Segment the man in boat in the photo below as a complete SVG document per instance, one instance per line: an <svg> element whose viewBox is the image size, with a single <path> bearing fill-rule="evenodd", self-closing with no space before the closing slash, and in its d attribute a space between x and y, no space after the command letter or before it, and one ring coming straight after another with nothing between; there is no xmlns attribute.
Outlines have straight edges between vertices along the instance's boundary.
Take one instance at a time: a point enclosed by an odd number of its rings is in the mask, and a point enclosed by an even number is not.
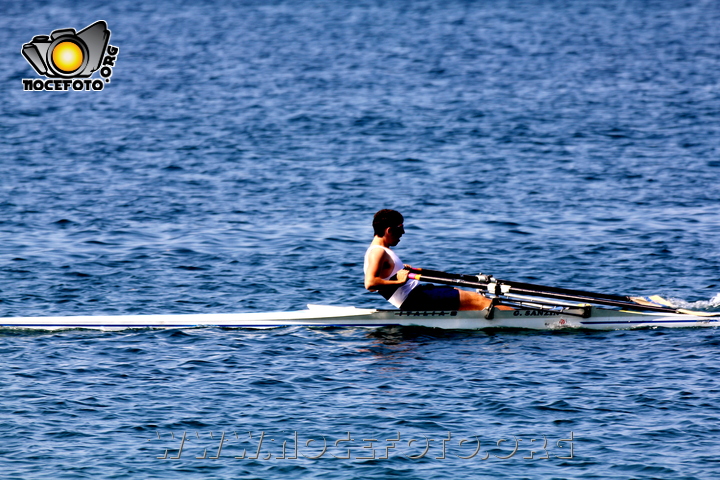
<svg viewBox="0 0 720 480"><path fill-rule="evenodd" d="M402 310L419 310L430 311L453 310L482 310L490 306L492 300L480 294L447 286L421 285L415 279L408 279L410 265L404 265L398 256L389 248L396 246L404 233L404 217L396 210L384 209L376 213L373 220L374 238L366 252L364 262L365 288L371 291L377 291L392 304Z"/></svg>

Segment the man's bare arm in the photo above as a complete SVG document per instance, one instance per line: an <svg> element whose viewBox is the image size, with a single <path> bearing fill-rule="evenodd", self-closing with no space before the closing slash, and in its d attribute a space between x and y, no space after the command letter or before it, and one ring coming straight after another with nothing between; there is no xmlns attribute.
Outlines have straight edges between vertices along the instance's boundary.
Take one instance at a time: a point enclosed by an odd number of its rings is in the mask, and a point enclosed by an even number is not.
<svg viewBox="0 0 720 480"><path fill-rule="evenodd" d="M401 285L407 282L409 270L401 270L396 274L397 280L387 280L380 277L382 269L384 263L391 261L386 252L378 248L372 250L369 255L368 262L368 268L365 277L365 288L371 291L376 291L384 287Z"/></svg>

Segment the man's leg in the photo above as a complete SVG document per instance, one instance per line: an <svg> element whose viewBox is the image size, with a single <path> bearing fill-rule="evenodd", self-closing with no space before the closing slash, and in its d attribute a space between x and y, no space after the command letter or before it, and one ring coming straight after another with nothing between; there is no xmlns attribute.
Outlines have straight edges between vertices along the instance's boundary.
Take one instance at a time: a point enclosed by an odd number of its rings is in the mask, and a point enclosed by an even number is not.
<svg viewBox="0 0 720 480"><path fill-rule="evenodd" d="M459 289L457 289L460 293L460 306L459 310L483 310L488 307L491 303L491 299L477 293Z"/></svg>

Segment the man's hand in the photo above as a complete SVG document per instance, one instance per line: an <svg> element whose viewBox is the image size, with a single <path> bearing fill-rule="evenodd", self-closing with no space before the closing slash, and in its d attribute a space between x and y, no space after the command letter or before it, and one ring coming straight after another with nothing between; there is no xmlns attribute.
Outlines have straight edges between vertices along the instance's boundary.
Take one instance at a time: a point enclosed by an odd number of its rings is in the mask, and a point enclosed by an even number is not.
<svg viewBox="0 0 720 480"><path fill-rule="evenodd" d="M407 282L409 273L410 273L408 269L405 269L398 271L396 275L397 276L397 280L403 284Z"/></svg>

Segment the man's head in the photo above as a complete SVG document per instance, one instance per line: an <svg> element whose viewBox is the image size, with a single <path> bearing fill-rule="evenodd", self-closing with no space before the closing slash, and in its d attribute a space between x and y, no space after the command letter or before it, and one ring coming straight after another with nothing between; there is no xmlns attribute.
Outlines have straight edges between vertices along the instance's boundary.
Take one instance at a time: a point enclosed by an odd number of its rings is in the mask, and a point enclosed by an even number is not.
<svg viewBox="0 0 720 480"><path fill-rule="evenodd" d="M388 209L383 209L376 213L373 220L373 229L376 236L382 237L385 235L387 228L393 229L392 233L399 238L404 232L403 224L404 220L403 215L394 210Z"/></svg>

